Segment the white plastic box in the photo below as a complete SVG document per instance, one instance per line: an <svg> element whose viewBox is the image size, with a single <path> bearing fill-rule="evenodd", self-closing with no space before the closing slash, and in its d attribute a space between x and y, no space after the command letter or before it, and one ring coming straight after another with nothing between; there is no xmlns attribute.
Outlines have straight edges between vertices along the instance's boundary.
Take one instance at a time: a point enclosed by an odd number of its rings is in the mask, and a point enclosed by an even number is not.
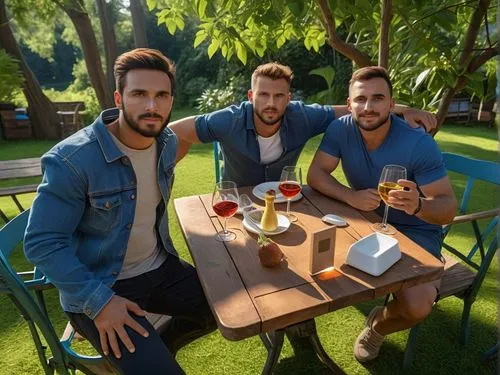
<svg viewBox="0 0 500 375"><path fill-rule="evenodd" d="M374 276L378 276L383 273L401 258L401 252L398 243L396 239L387 235L378 232L374 232L369 235L362 238L349 247L346 263L356 268Z"/></svg>

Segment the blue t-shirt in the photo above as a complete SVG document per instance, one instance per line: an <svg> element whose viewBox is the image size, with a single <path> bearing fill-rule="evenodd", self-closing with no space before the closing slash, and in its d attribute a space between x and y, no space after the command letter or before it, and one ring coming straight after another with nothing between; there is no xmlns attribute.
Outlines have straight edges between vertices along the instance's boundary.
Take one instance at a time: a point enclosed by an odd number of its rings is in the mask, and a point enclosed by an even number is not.
<svg viewBox="0 0 500 375"><path fill-rule="evenodd" d="M196 117L195 124L197 135L201 142L206 143L217 141L220 143L224 158L224 172L223 179L233 181L239 186L252 186L267 181L279 181L283 166L296 165L300 153L310 138L326 131L328 124L335 119L335 112L331 106L311 105L306 105L302 102L293 101L288 104L279 130L283 149L282 155L274 162L267 164L262 164L260 158L260 150L253 120L253 105L249 102L243 102L238 107L234 105L218 111Z"/></svg>
<svg viewBox="0 0 500 375"><path fill-rule="evenodd" d="M395 115L391 115L391 124L390 129L383 143L376 150L368 151L358 127L351 115L346 115L332 122L329 126L320 145L319 150L341 159L343 171L350 186L356 190L371 188L377 189L380 176L384 166L390 164L395 164L403 166L407 169L407 179L416 182L418 186L423 186L438 180L446 176L446 172L440 151L434 139L422 129L412 129L406 122ZM428 223L413 215L408 215L403 211L391 208L388 215L388 222L438 258L441 251L442 237L442 226ZM383 200L381 205L376 211L379 215L383 215L384 205Z"/></svg>

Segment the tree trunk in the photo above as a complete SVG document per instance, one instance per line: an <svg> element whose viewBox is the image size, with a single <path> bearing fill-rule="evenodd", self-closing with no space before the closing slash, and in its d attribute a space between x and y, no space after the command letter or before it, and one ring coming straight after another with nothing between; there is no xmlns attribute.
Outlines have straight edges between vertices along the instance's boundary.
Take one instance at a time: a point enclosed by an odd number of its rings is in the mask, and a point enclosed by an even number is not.
<svg viewBox="0 0 500 375"><path fill-rule="evenodd" d="M145 24L145 18L143 5L141 0L130 0L130 10L132 18L133 30L135 46L137 49L142 47L147 48L148 44L146 31Z"/></svg>
<svg viewBox="0 0 500 375"><path fill-rule="evenodd" d="M105 0L96 0L103 39L106 63L106 76L109 88L112 92L115 85L113 71L114 63L117 57L117 42L109 7Z"/></svg>
<svg viewBox="0 0 500 375"><path fill-rule="evenodd" d="M361 51L353 44L347 43L340 38L336 31L335 20L330 8L329 9L328 0L317 0L323 16L323 23L328 34L328 41L330 46L351 60L360 68L362 67L376 65L371 59L369 55Z"/></svg>
<svg viewBox="0 0 500 375"><path fill-rule="evenodd" d="M468 81L467 76L475 71L489 59L498 54L498 50L491 48L484 51L479 56L473 57L473 48L482 22L489 6L490 0L478 0L478 5L475 9L471 17L464 44L464 48L460 57L460 65L457 70L464 73L457 77L454 87L450 87L446 89L443 95L438 109L437 118L437 126L432 134L436 134L443 123L448 112L449 106L455 94L464 88Z"/></svg>
<svg viewBox="0 0 500 375"><path fill-rule="evenodd" d="M91 83L96 93L101 109L110 108L114 106L114 102L104 74L101 62L100 55L96 38L90 19L84 5L83 0L69 0L62 2L54 0L65 12L70 18L74 26L79 37L84 58Z"/></svg>
<svg viewBox="0 0 500 375"><path fill-rule="evenodd" d="M18 44L15 39L7 17L6 9L4 0L0 0L0 48L3 48L9 55L18 60L24 76L23 91L27 101L29 109L29 114L34 136L38 139L55 139L59 138L59 118L50 100L44 95L36 78L26 63L22 55Z"/></svg>
<svg viewBox="0 0 500 375"><path fill-rule="evenodd" d="M387 69L389 65L389 35L392 16L392 0L383 0L381 5L382 9L382 14L380 31L379 52L378 65Z"/></svg>

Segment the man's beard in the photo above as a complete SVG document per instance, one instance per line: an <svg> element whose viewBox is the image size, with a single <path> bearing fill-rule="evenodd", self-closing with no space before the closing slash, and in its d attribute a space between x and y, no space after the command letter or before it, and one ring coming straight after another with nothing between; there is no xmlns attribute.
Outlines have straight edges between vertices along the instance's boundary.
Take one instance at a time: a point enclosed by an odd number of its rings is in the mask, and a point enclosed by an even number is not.
<svg viewBox="0 0 500 375"><path fill-rule="evenodd" d="M124 103L122 105L122 111L125 121L131 129L132 129L136 132L145 137L154 138L158 137L168 124L170 119L171 111L168 116L165 120L159 130L149 128L143 129L140 128L138 122L136 121L128 114ZM138 120L145 118L158 118L162 119L164 118L155 113L145 113L138 116Z"/></svg>
<svg viewBox="0 0 500 375"><path fill-rule="evenodd" d="M363 119L363 115L361 115L354 117L355 120L359 127L366 131L374 131L381 127L382 126L389 120L390 114L389 112L386 117L379 120L369 125L365 125L362 121ZM367 114L371 115L378 115L378 113L372 112Z"/></svg>
<svg viewBox="0 0 500 375"><path fill-rule="evenodd" d="M265 125L272 126L280 122L284 116L284 112L275 120L269 120L265 119L263 115L261 115L258 111L254 109L254 112L257 116ZM266 110L272 109L278 111L274 108L266 108L261 112L263 112Z"/></svg>

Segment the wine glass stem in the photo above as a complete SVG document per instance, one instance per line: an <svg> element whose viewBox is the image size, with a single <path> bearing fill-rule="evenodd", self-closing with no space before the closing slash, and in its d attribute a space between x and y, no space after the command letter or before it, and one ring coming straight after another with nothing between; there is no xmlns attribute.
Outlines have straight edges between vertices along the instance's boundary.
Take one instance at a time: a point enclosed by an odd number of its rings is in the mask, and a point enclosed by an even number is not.
<svg viewBox="0 0 500 375"><path fill-rule="evenodd" d="M224 217L224 225L223 229L224 235L227 235L228 231L227 233L227 217Z"/></svg>
<svg viewBox="0 0 500 375"><path fill-rule="evenodd" d="M386 203L385 205L385 209L382 223L382 228L386 228L387 224L388 212L389 207Z"/></svg>
<svg viewBox="0 0 500 375"><path fill-rule="evenodd" d="M291 214L290 213L290 199L287 199L287 215Z"/></svg>

